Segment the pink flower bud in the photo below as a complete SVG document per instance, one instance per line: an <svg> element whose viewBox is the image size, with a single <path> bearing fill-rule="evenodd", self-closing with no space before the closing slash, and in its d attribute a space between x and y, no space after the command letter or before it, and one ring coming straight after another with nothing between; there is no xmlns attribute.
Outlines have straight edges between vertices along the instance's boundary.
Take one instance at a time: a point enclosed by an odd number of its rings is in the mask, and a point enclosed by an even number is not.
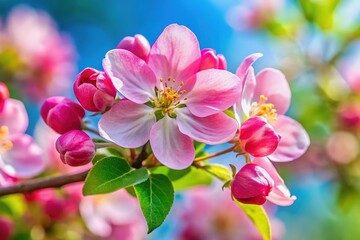
<svg viewBox="0 0 360 240"><path fill-rule="evenodd" d="M47 99L43 104L41 108L41 115L45 123L55 131L61 134L65 133L69 131L77 129L81 129L82 119L85 115L85 111L81 106L70 99L65 97L55 96L57 97L51 97Z"/></svg>
<svg viewBox="0 0 360 240"><path fill-rule="evenodd" d="M248 204L254 204L261 205L265 203L266 199L275 183L266 170L259 166L255 164L247 164L236 174L231 186L231 192L234 198L243 203Z"/></svg>
<svg viewBox="0 0 360 240"><path fill-rule="evenodd" d="M360 128L360 103L356 102L352 103L347 103L342 106L338 112L338 116L340 121L340 125L341 123L343 127L350 128Z"/></svg>
<svg viewBox="0 0 360 240"><path fill-rule="evenodd" d="M60 220L65 217L67 213L63 211L60 211L66 208L66 201L56 196L55 196L52 198L47 199L42 202L42 206L45 213L50 219L56 221L56 220Z"/></svg>
<svg viewBox="0 0 360 240"><path fill-rule="evenodd" d="M0 82L0 110L2 110L5 100L7 100L9 97L9 92L7 87L4 83Z"/></svg>
<svg viewBox="0 0 360 240"><path fill-rule="evenodd" d="M86 68L78 75L73 87L74 91L76 97L80 103L86 110L94 112L102 112L113 104L116 96L116 90L111 80L104 72L94 69L90 68Z"/></svg>
<svg viewBox="0 0 360 240"><path fill-rule="evenodd" d="M12 222L8 219L4 217L1 216L0 219L0 233L1 239L5 240L9 240L12 233L13 225L12 227Z"/></svg>
<svg viewBox="0 0 360 240"><path fill-rule="evenodd" d="M276 149L279 143L281 136L277 133L275 131L271 125L267 121L264 117L255 116L250 118L241 125L240 130L240 139L243 150L251 155L256 157L260 157L267 156L273 153Z"/></svg>
<svg viewBox="0 0 360 240"><path fill-rule="evenodd" d="M226 60L224 56L225 55L220 54L216 55L216 51L210 48L206 48L202 50L201 51L201 57L200 70L210 69L212 68L217 69L226 70L227 66Z"/></svg>
<svg viewBox="0 0 360 240"><path fill-rule="evenodd" d="M148 41L143 35L137 34L133 37L128 36L122 39L116 48L120 49L124 49L129 51L145 61L147 61L148 55L150 51L150 45Z"/></svg>
<svg viewBox="0 0 360 240"><path fill-rule="evenodd" d="M56 144L56 150L60 153L60 157L64 164L67 164L74 167L88 164L93 158L95 154L95 145L90 137L85 133L79 130L73 130L62 135L57 139Z"/></svg>

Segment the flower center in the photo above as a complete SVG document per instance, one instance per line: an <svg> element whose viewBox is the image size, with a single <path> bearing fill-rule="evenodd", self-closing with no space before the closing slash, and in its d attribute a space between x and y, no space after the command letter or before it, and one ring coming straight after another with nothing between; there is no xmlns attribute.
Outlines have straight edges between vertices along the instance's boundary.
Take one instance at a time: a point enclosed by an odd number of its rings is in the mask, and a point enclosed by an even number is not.
<svg viewBox="0 0 360 240"><path fill-rule="evenodd" d="M276 111L274 104L270 103L267 103L268 98L263 95L261 95L258 102L253 102L251 106L250 113L250 117L259 116L263 117L269 120L273 120L275 121L277 120L277 116Z"/></svg>
<svg viewBox="0 0 360 240"><path fill-rule="evenodd" d="M8 127L4 126L3 126L1 127L0 128L0 154L4 154L5 153L13 147L12 141L8 140Z"/></svg>
<svg viewBox="0 0 360 240"><path fill-rule="evenodd" d="M175 118L176 116L174 109L181 106L181 101L186 100L188 99L186 98L182 98L182 94L183 96L187 91L181 88L184 86L184 82L177 83L176 79L171 79L171 77L168 77L165 81L161 78L160 77L160 81L162 88L160 89L155 89L156 94L156 98L150 98L150 102L154 105L154 109L155 113L159 113L163 116L162 117L166 115L166 114L170 117Z"/></svg>

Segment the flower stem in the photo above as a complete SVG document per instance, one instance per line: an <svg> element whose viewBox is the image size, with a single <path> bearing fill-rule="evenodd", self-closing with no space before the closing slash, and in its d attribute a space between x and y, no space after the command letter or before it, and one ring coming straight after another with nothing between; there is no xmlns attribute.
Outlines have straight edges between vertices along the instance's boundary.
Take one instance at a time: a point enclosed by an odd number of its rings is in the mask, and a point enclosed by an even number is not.
<svg viewBox="0 0 360 240"><path fill-rule="evenodd" d="M87 131L95 134L100 136L99 132L96 130L84 124L83 129L85 131Z"/></svg>
<svg viewBox="0 0 360 240"><path fill-rule="evenodd" d="M194 162L204 161L205 160L215 157L228 153L233 151L235 147L233 146L229 148L217 153L206 155L208 156L199 157L194 159Z"/></svg>
<svg viewBox="0 0 360 240"><path fill-rule="evenodd" d="M36 179L16 184L16 185L5 187L0 188L0 196L3 196L12 194L23 193L27 193L46 188L58 188L71 183L80 182L84 181L88 173L88 170L83 172L70 175L66 175L54 177L49 177L38 179Z"/></svg>

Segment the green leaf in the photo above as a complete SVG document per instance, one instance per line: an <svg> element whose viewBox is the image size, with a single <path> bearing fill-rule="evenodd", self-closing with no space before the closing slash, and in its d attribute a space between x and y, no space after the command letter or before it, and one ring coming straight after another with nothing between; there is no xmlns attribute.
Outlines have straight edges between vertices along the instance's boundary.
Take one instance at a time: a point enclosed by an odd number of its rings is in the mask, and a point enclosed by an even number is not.
<svg viewBox="0 0 360 240"><path fill-rule="evenodd" d="M137 169L132 169L129 165L123 158L117 157L106 157L96 162L96 163L87 175L83 189L83 194L86 195L101 194L108 193L137 184L141 183L147 180L149 176L149 174L147 170L143 168Z"/></svg>
<svg viewBox="0 0 360 240"><path fill-rule="evenodd" d="M144 216L147 222L148 228L148 233L151 232L162 224L169 212L173 203L174 199L174 190L171 182L165 175L159 174L151 174L148 179L148 180L142 183L135 185L134 188L137 196Z"/></svg>
<svg viewBox="0 0 360 240"><path fill-rule="evenodd" d="M239 206L255 225L261 234L264 240L271 240L271 236L270 225L268 217L265 211L262 206L250 204L244 204L234 199L235 203Z"/></svg>
<svg viewBox="0 0 360 240"><path fill-rule="evenodd" d="M164 166L160 166L155 168L151 171L153 173L166 175L171 181L175 181L181 178L187 174L191 171L190 167L180 170L169 169L169 168Z"/></svg>
<svg viewBox="0 0 360 240"><path fill-rule="evenodd" d="M205 185L209 185L211 184L213 179L208 173L201 169L191 166L189 172L185 175L179 179L175 181L172 181L175 190L183 190L196 186Z"/></svg>
<svg viewBox="0 0 360 240"><path fill-rule="evenodd" d="M228 169L222 165L216 164L208 164L203 167L203 169L212 175L225 182L231 181L232 180L232 176L229 170L230 169Z"/></svg>
<svg viewBox="0 0 360 240"><path fill-rule="evenodd" d="M206 154L206 153L203 149L205 148L206 144L204 143L194 141L195 155L195 157L199 157L207 155Z"/></svg>

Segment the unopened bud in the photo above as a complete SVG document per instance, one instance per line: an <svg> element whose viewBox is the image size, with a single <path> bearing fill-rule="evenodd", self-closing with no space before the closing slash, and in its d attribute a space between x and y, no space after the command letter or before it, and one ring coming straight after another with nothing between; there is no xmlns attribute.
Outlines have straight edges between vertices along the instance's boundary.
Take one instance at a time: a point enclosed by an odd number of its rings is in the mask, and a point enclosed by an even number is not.
<svg viewBox="0 0 360 240"><path fill-rule="evenodd" d="M243 150L251 155L256 157L260 157L267 156L273 153L276 149L278 145L281 138L279 134L275 132L274 128L269 124L265 118L256 116L258 117L251 117L241 125L240 130L240 139Z"/></svg>
<svg viewBox="0 0 360 240"><path fill-rule="evenodd" d="M220 54L216 55L216 51L210 48L206 48L202 50L201 51L201 57L200 70L211 69L215 69L226 70L227 66L226 60L224 56L225 55Z"/></svg>
<svg viewBox="0 0 360 240"><path fill-rule="evenodd" d="M60 157L64 164L67 164L74 167L88 164L92 160L95 155L95 145L91 138L87 134L82 131L78 130L73 130L62 135L57 139L56 144L56 150L60 153Z"/></svg>
<svg viewBox="0 0 360 240"><path fill-rule="evenodd" d="M231 186L231 192L234 198L239 201L246 204L254 204L261 205L265 203L266 199L274 185L274 181L270 176L265 169L255 164L247 164L236 174Z"/></svg>
<svg viewBox="0 0 360 240"><path fill-rule="evenodd" d="M145 61L147 61L147 60L150 50L151 47L148 41L143 35L137 34L133 37L128 36L122 39L116 48L120 49L124 49L129 51Z"/></svg>
<svg viewBox="0 0 360 240"><path fill-rule="evenodd" d="M102 112L113 104L116 96L116 90L111 80L104 72L94 69L90 68L86 68L78 75L73 87L74 91L76 97L80 103L86 110L94 112Z"/></svg>
<svg viewBox="0 0 360 240"><path fill-rule="evenodd" d="M55 131L61 134L65 133L69 131L77 129L81 129L82 119L85 115L85 111L81 106L70 99L65 97L57 96L55 97L51 97L47 99L43 104L41 108L41 115L45 123Z"/></svg>

